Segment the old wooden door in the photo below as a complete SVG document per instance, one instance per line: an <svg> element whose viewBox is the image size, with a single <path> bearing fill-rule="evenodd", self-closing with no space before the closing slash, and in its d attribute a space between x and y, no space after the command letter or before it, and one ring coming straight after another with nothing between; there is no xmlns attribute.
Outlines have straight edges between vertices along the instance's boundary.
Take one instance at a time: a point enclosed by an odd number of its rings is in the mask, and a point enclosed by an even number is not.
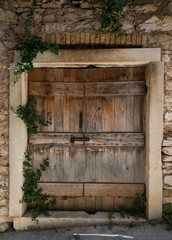
<svg viewBox="0 0 172 240"><path fill-rule="evenodd" d="M78 69L37 69L29 75L29 95L34 97L37 101L36 112L46 121L52 114L52 125L45 127L39 126L38 134L29 136L30 149L34 160L33 164L34 169L38 167L46 156L50 155L50 166L41 178L40 186L47 192L57 196L57 204L56 209L61 210L81 210L90 211L118 209L118 205L122 204L138 194L142 193L144 189L144 169L145 165L144 150L144 108L145 86L145 67L137 67L133 68L96 68L92 69L88 68ZM52 142L56 145L50 150L49 146Z"/></svg>

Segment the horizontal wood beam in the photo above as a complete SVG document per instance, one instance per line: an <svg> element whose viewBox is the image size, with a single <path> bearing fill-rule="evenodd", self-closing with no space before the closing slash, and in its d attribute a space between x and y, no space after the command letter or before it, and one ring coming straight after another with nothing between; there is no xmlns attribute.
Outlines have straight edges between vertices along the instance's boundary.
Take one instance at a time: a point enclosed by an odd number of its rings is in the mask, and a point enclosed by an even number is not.
<svg viewBox="0 0 172 240"><path fill-rule="evenodd" d="M144 184L117 184L111 183L113 184L105 183L107 184L95 183L97 184L89 183L40 183L37 185L43 189L43 193L46 193L54 196L58 196L79 197L83 196L90 197L94 197L98 196L103 197L136 197L137 194L140 195L144 192L145 186Z"/></svg>
<svg viewBox="0 0 172 240"><path fill-rule="evenodd" d="M83 83L69 83L47 82L29 82L29 91L30 95L49 96L97 96L128 95L144 95L146 91L145 82L143 81L139 81L137 82L115 82Z"/></svg>
<svg viewBox="0 0 172 240"><path fill-rule="evenodd" d="M43 193L46 193L50 195L57 196L73 196L77 197L79 196L83 196L83 184L71 183L39 183L38 186L39 187L43 189Z"/></svg>
<svg viewBox="0 0 172 240"><path fill-rule="evenodd" d="M85 137L87 137L91 140L85 142L85 146L90 146L88 147L95 146L144 146L144 134L142 133L99 133L95 134L85 133ZM79 134L59 133L39 133L35 135L30 135L29 142L29 143L34 144L40 145L41 144L49 144L53 143L57 145L64 146L81 146L83 145L83 141L76 141L73 143L71 143L71 138L72 136L79 137L77 138L83 137L83 133Z"/></svg>
<svg viewBox="0 0 172 240"><path fill-rule="evenodd" d="M141 195L144 191L145 187L144 184L84 184L84 195L87 196L105 196L124 197L134 197L138 194Z"/></svg>

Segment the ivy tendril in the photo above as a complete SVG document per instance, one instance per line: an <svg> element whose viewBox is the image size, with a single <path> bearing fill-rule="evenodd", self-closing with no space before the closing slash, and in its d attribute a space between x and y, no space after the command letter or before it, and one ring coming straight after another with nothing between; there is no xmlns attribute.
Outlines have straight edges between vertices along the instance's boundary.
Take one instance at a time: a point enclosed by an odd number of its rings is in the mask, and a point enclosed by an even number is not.
<svg viewBox="0 0 172 240"><path fill-rule="evenodd" d="M22 198L23 199L18 202L23 203L30 204L34 204L33 212L31 218L32 216L32 220L38 222L37 218L40 214L44 214L45 216L49 216L47 209L51 206L55 205L56 201L55 196L47 195L49 194L43 193L43 188L38 187L38 182L42 176L42 172L46 171L47 167L49 167L49 158L48 156L44 159L42 164L40 164L40 168L33 172L32 167L32 158L30 157L30 153L28 149L26 149L25 156L25 160L23 163L23 170L24 182L22 188L22 189L24 193ZM53 147L54 144L50 144L49 148Z"/></svg>
<svg viewBox="0 0 172 240"><path fill-rule="evenodd" d="M36 115L34 109L34 108L36 104L36 100L32 97L33 98L29 98L28 103L27 101L26 105L19 105L19 107L15 112L14 110L11 106L11 108L14 112L14 115L17 117L21 118L21 120L23 120L27 128L28 133L36 134L37 132L37 128L38 128L37 124L41 124L43 126L47 126L52 124L52 117L50 112L50 116L49 120L46 121L42 120L40 115Z"/></svg>

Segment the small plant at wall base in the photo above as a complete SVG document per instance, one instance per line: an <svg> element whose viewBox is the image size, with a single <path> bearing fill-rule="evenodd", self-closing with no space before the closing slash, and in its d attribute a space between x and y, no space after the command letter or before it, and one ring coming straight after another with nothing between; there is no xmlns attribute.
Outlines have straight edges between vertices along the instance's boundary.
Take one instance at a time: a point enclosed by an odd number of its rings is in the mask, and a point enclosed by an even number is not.
<svg viewBox="0 0 172 240"><path fill-rule="evenodd" d="M113 222L112 220L114 213L113 209L112 211L108 212L108 220L109 218L108 229L111 230L112 230Z"/></svg>
<svg viewBox="0 0 172 240"><path fill-rule="evenodd" d="M36 134L38 126L35 124L41 124L43 126L47 126L52 124L52 119L51 114L50 112L50 116L49 120L46 121L42 120L40 115L36 115L34 109L35 105L36 107L36 102L35 98L31 97L33 98L29 98L28 102L24 106L20 105L18 109L15 112L14 110L11 106L11 108L14 112L14 115L17 117L21 118L21 120L23 120L27 128L28 133Z"/></svg>
<svg viewBox="0 0 172 240"><path fill-rule="evenodd" d="M167 231L168 231L172 230L172 203L168 203L164 205L164 215L163 216L167 224Z"/></svg>
<svg viewBox="0 0 172 240"><path fill-rule="evenodd" d="M120 204L119 208L120 206L120 213L122 217L128 216L132 216L136 218L134 219L139 219L141 217L145 217L146 201L146 193L145 191L142 195L138 195L138 193L136 196L132 207L121 206Z"/></svg>
<svg viewBox="0 0 172 240"><path fill-rule="evenodd" d="M23 164L23 171L24 181L22 189L24 193L22 199L21 201L20 199L20 203L33 204L31 203L35 204L32 215L32 220L34 220L38 223L37 217L41 214L43 214L48 217L48 213L47 210L49 206L52 206L56 204L56 201L55 196L52 196L47 194L43 194L43 189L38 187L38 182L40 179L44 170L45 172L48 166L49 168L49 156L45 159L44 159L42 164L40 164L40 168L33 172L32 167L32 160L30 156L30 151L29 153L28 148L25 153L25 160ZM51 148L53 145L52 143L49 147Z"/></svg>

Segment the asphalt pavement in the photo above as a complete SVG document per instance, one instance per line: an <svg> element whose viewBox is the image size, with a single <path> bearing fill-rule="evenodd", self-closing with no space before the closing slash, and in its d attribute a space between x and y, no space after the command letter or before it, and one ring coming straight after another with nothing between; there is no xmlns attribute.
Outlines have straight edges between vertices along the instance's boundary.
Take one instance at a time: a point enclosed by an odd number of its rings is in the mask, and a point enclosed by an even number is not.
<svg viewBox="0 0 172 240"><path fill-rule="evenodd" d="M11 229L6 232L0 234L0 240L118 240L125 240L129 239L140 240L172 240L172 231L166 231L166 224L151 224L145 223L144 225L138 226L116 226L118 225L113 226L111 230L108 229L108 226L101 226L81 227L77 227L63 228L47 230L40 230L20 231L16 231Z"/></svg>

